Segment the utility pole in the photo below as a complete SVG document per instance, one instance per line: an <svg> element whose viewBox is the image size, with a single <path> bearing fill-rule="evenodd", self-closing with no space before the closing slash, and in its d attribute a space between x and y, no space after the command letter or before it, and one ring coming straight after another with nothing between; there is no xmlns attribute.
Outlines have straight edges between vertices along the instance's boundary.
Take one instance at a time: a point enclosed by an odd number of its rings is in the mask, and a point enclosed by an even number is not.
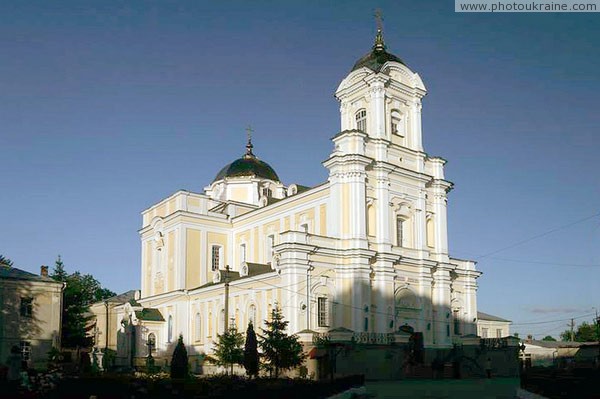
<svg viewBox="0 0 600 399"><path fill-rule="evenodd" d="M574 327L575 325L574 320L572 317L571 322L568 326L570 327L570 342L573 342L574 340Z"/></svg>
<svg viewBox="0 0 600 399"><path fill-rule="evenodd" d="M224 333L228 330L229 312L229 269L230 271L229 265L226 265L225 272L225 293L224 318L223 322L224 324L223 329L223 333Z"/></svg>

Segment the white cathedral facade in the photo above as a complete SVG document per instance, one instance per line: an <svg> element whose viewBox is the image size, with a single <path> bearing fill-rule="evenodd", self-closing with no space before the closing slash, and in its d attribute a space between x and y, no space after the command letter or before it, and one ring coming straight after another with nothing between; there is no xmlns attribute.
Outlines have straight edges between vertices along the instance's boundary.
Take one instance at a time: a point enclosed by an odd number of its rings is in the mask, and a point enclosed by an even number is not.
<svg viewBox="0 0 600 399"><path fill-rule="evenodd" d="M273 169L255 155L250 139L243 156L224 167L202 193L179 191L144 211L141 234L141 294L136 303L123 305L119 317L142 327L138 335L140 356L144 356L144 342L153 341L158 352L167 350L180 333L193 353L211 353L218 334L231 322L243 332L250 320L258 330L275 306L281 308L291 334L306 331L323 332L342 327L357 333L392 333L403 327L421 334L425 348L449 348L458 336L476 334L478 273L474 262L450 257L447 232L447 196L453 185L444 177L444 159L427 155L422 144L421 110L426 88L419 75L386 50L380 30L372 49L355 64L334 93L340 104L340 131L333 139L333 149L323 165L330 173L327 181L317 186L285 185ZM228 309L225 309L225 281L229 282Z"/></svg>

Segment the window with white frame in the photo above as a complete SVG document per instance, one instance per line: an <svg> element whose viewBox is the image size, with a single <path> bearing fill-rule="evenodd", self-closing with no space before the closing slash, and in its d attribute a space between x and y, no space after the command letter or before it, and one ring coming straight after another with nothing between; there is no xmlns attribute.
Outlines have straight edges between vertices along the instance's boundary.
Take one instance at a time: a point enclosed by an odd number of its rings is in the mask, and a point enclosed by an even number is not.
<svg viewBox="0 0 600 399"><path fill-rule="evenodd" d="M367 126L367 114L365 109L361 109L355 114L356 124L356 129L362 132L366 132Z"/></svg>
<svg viewBox="0 0 600 399"><path fill-rule="evenodd" d="M482 338L488 338L488 328L482 328L481 330L481 334Z"/></svg>
<svg viewBox="0 0 600 399"><path fill-rule="evenodd" d="M502 329L496 329L496 337L498 338L502 338Z"/></svg>
<svg viewBox="0 0 600 399"><path fill-rule="evenodd" d="M172 315L169 315L168 319L168 323L167 330L168 328L167 335L167 342L172 342L173 336L173 319Z"/></svg>
<svg viewBox="0 0 600 399"><path fill-rule="evenodd" d="M397 110L393 110L391 113L391 130L392 134L398 135L402 137L403 135L404 137L404 122L403 115Z"/></svg>
<svg viewBox="0 0 600 399"><path fill-rule="evenodd" d="M211 270L214 271L219 270L221 267L221 257L222 247L219 245L212 245L211 250Z"/></svg>
<svg viewBox="0 0 600 399"><path fill-rule="evenodd" d="M20 341L20 345L21 357L23 361L29 361L31 357L31 342L29 341Z"/></svg>
<svg viewBox="0 0 600 399"><path fill-rule="evenodd" d="M397 215L396 220L396 245L401 247L404 246L404 241L405 237L404 236L404 227L405 221L403 217Z"/></svg>
<svg viewBox="0 0 600 399"><path fill-rule="evenodd" d="M273 235L268 235L266 238L266 262L269 263L272 261L274 251L275 241L275 236Z"/></svg>
<svg viewBox="0 0 600 399"><path fill-rule="evenodd" d="M317 301L318 327L328 327L329 325L329 321L328 302L326 297L319 297L318 296Z"/></svg>

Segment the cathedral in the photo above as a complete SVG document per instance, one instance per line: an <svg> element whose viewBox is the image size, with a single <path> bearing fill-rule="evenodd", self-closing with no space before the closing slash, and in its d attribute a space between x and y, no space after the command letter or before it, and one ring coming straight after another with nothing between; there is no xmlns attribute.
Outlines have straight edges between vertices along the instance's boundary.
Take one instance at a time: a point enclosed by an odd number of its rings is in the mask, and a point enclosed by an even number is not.
<svg viewBox="0 0 600 399"><path fill-rule="evenodd" d="M200 193L180 190L142 212L141 233L141 291L136 299L118 309L121 331L129 323L139 326L137 354L144 356L148 344L157 354L170 350L180 333L193 354L211 354L214 342L226 326L234 324L242 332L250 321L259 329L275 307L282 309L290 333L344 331L360 336L385 336L400 331L418 334L424 348L450 348L459 337L477 334L477 272L474 261L452 258L449 253L447 231L447 196L453 184L444 177L444 158L427 155L422 144L421 102L427 91L422 79L398 57L388 52L380 29L371 49L353 65L334 93L340 104L340 131L332 139L332 151L323 165L328 171L328 180L312 188L297 184L286 185L253 145L250 136L241 157L221 168L215 164L215 178Z"/></svg>

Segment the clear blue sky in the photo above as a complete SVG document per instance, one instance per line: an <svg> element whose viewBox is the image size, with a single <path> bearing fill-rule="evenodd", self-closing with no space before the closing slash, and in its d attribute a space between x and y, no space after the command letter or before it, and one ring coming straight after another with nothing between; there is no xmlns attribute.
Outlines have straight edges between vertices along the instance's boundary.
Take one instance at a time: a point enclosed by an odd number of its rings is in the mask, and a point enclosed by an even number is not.
<svg viewBox="0 0 600 399"><path fill-rule="evenodd" d="M382 7L387 47L421 75L428 88L423 115L425 151L448 159L447 178L456 184L449 201L450 246L453 256L478 260L482 275L478 295L479 309L520 323L553 321L549 323L513 326L513 331L541 336L565 330L567 318L593 313L592 307L600 307L600 220L598 216L491 255L485 255L600 212L599 131L600 14L457 14L451 1L328 2L304 1L191 1L130 2L106 1L5 1L0 3L0 85L1 211L0 251L22 269L38 272L41 264L52 265L60 253L68 270L94 274L104 286L118 292L139 287L141 211L181 188L200 193L222 166L243 153L246 124L254 126L255 153L273 166L284 182L311 185L327 180L326 170L320 165L332 149L330 139L339 129L338 104L332 93L357 59L371 48L375 28L372 9Z"/></svg>

